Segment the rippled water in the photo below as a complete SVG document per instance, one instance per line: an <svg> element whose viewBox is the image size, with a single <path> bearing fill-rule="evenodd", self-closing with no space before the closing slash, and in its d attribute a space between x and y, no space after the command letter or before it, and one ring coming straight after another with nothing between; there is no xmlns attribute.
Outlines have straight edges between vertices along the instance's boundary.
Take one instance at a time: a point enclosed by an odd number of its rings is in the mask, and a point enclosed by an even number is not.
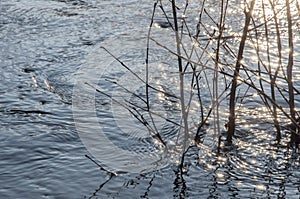
<svg viewBox="0 0 300 199"><path fill-rule="evenodd" d="M248 102L248 107L239 107L239 114L245 118L238 123L244 127L237 132L234 149L216 154L215 149L211 147L209 137L197 147L191 147L186 155L184 168L186 172L180 173L176 160L169 157L160 163L150 161L162 157L154 155L161 149L152 147L153 143L146 131L122 106L99 93L94 93L90 96L84 96L86 87L82 87L86 81L116 98L133 102L137 99L110 82L116 81L134 90L135 94L143 95L144 91L138 80L135 79L99 46L105 46L140 75L144 75L145 43L153 6L153 2L132 0L122 1L70 0L0 0L0 113L1 117L0 152L0 198L230 198L299 198L300 187L299 152L287 148L289 134L285 132L280 146L273 142L276 136L265 110L261 106L258 98ZM150 169L145 173L126 174L111 177L108 172L99 169L97 165L85 156L94 152L86 144L78 127L81 120L97 133L96 123L100 125L104 134L118 146L137 155L155 151L147 163ZM160 48L153 47L150 64L155 70L151 72L151 80L163 90L177 94L173 79L167 74L171 70L176 77L176 71L172 71L174 60L170 55ZM153 94L153 102L163 102L154 110L160 110L159 114L179 123L180 114L176 98L167 103L159 96ZM124 158L116 156L120 162L110 156L113 152L105 148L95 159L107 169L124 168ZM157 26L153 37L162 39L169 47L173 45L167 25L158 17L155 22ZM167 140L175 139L174 133L179 129L158 117L154 117ZM242 17L243 15L238 1L231 1L237 5L229 9L229 14ZM295 66L299 66L299 33L295 38ZM228 28L233 32L241 30L235 18L228 17L228 23L233 26ZM94 100L92 114L96 113L94 118L90 115L88 107L83 106L90 100ZM219 1L212 1L208 12L218 15L215 11ZM119 133L121 130L124 135L134 138L127 142ZM238 42L233 38L230 44L237 46ZM213 131L213 127L207 126L207 134ZM299 95L296 95L296 105L300 104ZM82 104L74 111L74 103ZM245 58L250 64L254 60ZM247 52L250 58L254 52ZM299 87L299 82L295 80L295 85ZM300 70L295 70L296 77ZM193 17L187 20L192 23ZM73 89L75 84L79 90ZM210 95L207 90L203 94ZM254 117L258 119L249 121ZM229 105L225 103L223 108Z"/></svg>

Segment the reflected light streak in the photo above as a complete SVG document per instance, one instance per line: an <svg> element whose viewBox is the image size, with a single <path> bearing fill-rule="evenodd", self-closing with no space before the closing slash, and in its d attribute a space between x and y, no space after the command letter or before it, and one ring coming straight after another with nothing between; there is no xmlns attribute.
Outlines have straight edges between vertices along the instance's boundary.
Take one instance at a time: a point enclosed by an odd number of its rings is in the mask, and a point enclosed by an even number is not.
<svg viewBox="0 0 300 199"><path fill-rule="evenodd" d="M264 191L266 190L266 186L262 184L258 184L260 185L256 185L255 188L259 190Z"/></svg>
<svg viewBox="0 0 300 199"><path fill-rule="evenodd" d="M213 165L209 164L205 165L208 167L206 168L210 170L213 169Z"/></svg>
<svg viewBox="0 0 300 199"><path fill-rule="evenodd" d="M225 177L225 175L223 173L219 172L217 172L216 175L217 178L221 179Z"/></svg>

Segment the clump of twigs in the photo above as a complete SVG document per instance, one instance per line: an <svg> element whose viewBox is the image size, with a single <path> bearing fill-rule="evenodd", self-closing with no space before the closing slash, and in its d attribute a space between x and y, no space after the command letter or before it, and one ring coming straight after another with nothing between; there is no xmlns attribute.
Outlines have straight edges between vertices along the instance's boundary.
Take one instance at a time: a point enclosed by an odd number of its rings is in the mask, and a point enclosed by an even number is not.
<svg viewBox="0 0 300 199"><path fill-rule="evenodd" d="M165 100L177 100L181 111L181 118L178 122L160 115L163 120L180 128L177 132L182 151L181 164L184 160L184 154L190 145L203 142L203 136L208 133L205 128L210 125L210 132L215 141L214 145L219 150L224 146L231 146L234 141L235 131L243 129L245 125L254 124L273 123L276 140L280 142L283 129L291 132L291 143L298 145L300 141L300 133L299 114L297 104L299 104L299 91L294 82L300 78L294 75L299 72L294 59L295 55L295 37L299 38L299 26L297 30L300 13L298 0L287 0L281 4L275 0L246 0L237 5L236 1L224 0L216 2L212 7L212 2L203 0L199 2L179 1L173 0L167 1L157 0L154 5L148 33L145 68L145 77L138 76L124 63L115 57L117 61L131 73L136 76L145 87L145 93L144 97L137 96L144 104L143 108L134 104L123 104L140 123L146 126L151 133L164 146L168 148L168 140L159 132L153 119L153 115L159 115L151 108L152 92L166 96ZM165 90L152 84L149 71L151 54L154 47L162 49L169 56L173 70L168 73L170 79L175 77L179 92ZM142 110L148 114L148 119L137 110ZM264 113L260 115L251 116L254 111ZM193 106L197 106L197 112L192 113ZM161 39L162 29L167 36ZM243 122L248 114L247 123ZM153 25L158 24L159 29Z"/></svg>

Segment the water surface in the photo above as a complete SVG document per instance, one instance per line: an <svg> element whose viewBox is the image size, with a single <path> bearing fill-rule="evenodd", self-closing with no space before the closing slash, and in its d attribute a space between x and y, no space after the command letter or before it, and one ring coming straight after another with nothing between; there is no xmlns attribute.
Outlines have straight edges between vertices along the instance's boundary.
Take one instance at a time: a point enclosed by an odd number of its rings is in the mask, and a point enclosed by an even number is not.
<svg viewBox="0 0 300 199"><path fill-rule="evenodd" d="M0 198L200 198L299 198L300 177L298 152L287 148L289 133L285 131L281 145L275 145L275 133L265 110L259 100L249 100L248 106L239 108L239 112L245 119L239 121L242 128L238 132L235 140L236 150L224 151L217 155L215 148L211 147L212 136L207 136L206 140L197 147L191 147L186 155L183 175L180 171L176 159L169 158L157 167L151 167L148 172L113 176L109 172L102 170L85 155L94 158L81 140L75 125L72 101L73 87L76 82L90 82L97 81L95 85L119 99L137 100L110 82L117 81L123 86L126 82L137 94L144 95L143 87L116 61L98 47L105 46L140 75L144 75L145 44L153 6L153 2L132 0L122 1L70 0L1 0L0 5L0 83L1 145L0 160ZM95 109L99 119L98 123L104 128L107 136L121 148L141 155L156 150L145 129L119 105L103 95L95 93ZM177 61L164 50L153 46L151 53L150 66L160 68L151 72L151 78L156 85L167 85L160 88L170 92L177 74L173 66ZM154 102L162 102L162 106L154 107L160 114L177 122L181 121L177 101L167 102L155 95ZM174 43L170 27L166 26L162 16L155 18L156 27L153 37L172 47ZM172 141L177 127L156 118L158 125L162 130L165 137ZM96 162L110 165L123 166L125 157L118 162L106 155L100 154ZM237 1L232 1L234 6L228 10L231 15L243 17L241 7ZM239 34L241 30L236 18L227 17L233 34ZM95 67L99 70L85 80L80 79L82 71ZM120 137L120 129L134 138L125 143ZM216 14L219 1L212 1L209 11ZM191 12L188 20L191 24L197 17L197 12ZM232 39L229 43L233 49L237 49L238 39ZM295 48L295 65L299 64L299 49ZM213 125L206 128L207 135L213 135ZM246 62L255 62L250 58L254 53L249 50ZM295 46L299 45L299 33L295 38ZM170 71L174 73L174 80L168 76ZM197 117L196 108L191 116ZM92 99L88 96L82 103ZM299 94L295 101L299 105ZM209 96L209 92L205 89L204 94ZM229 104L223 103L222 109ZM249 122L252 117L258 118ZM208 23L214 24L207 18ZM176 94L177 89L171 91ZM294 83L299 86L298 81Z"/></svg>

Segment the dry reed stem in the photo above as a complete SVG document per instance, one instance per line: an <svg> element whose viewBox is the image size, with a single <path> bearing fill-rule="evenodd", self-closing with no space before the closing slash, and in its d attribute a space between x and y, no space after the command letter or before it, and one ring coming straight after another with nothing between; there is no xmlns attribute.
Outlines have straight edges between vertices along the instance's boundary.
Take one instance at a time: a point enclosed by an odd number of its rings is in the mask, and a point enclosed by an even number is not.
<svg viewBox="0 0 300 199"><path fill-rule="evenodd" d="M228 125L227 138L226 137L227 144L231 145L232 143L232 138L234 134L236 124L235 123L236 116L235 113L235 106L236 94L237 82L241 65L241 61L242 61L245 44L247 38L248 30L250 24L251 16L251 12L252 12L254 8L255 0L252 0L249 10L247 12L245 7L245 13L246 17L245 22L243 33L240 44L239 49L236 65L234 71L234 76L232 81L232 85L231 89L229 107L229 121Z"/></svg>

